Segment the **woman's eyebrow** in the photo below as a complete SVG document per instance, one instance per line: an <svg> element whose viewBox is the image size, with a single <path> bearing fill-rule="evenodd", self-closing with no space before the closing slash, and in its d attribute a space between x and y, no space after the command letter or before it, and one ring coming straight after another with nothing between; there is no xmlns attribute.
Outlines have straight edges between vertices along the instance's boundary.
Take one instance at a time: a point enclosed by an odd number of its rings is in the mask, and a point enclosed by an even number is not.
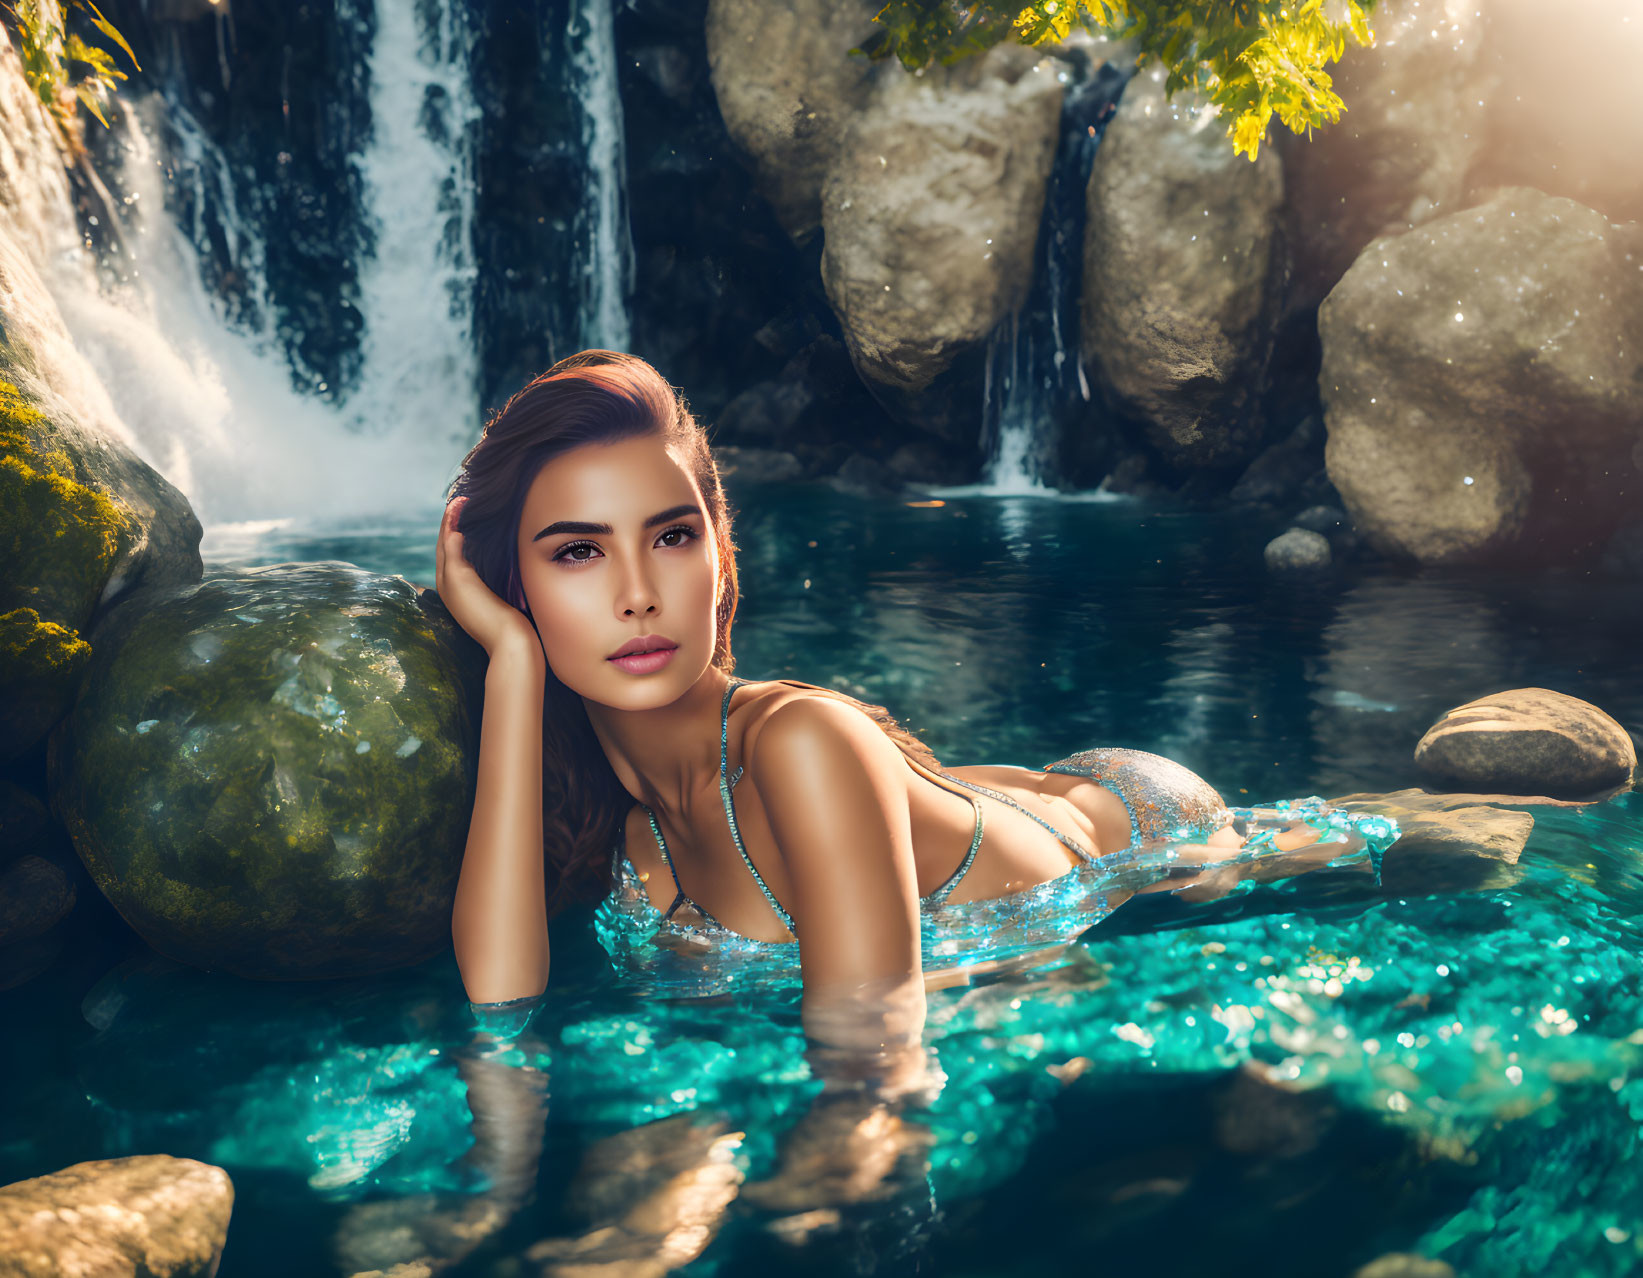
<svg viewBox="0 0 1643 1278"><path fill-rule="evenodd" d="M568 520L555 522L541 529L533 538L533 542L547 536L564 533L588 535L612 535L614 531L610 524ZM649 517L644 522L643 527L647 529L689 515L703 516L699 506L693 503L687 503L668 508Z"/></svg>

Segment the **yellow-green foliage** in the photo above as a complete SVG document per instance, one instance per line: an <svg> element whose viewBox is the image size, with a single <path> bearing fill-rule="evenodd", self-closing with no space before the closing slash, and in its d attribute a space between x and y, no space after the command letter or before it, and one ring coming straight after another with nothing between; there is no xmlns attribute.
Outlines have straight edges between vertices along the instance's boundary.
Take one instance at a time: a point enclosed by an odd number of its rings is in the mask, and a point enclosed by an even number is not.
<svg viewBox="0 0 1643 1278"><path fill-rule="evenodd" d="M1167 92L1194 87L1219 108L1236 152L1255 160L1273 114L1296 133L1337 121L1344 107L1325 68L1342 57L1348 39L1367 46L1374 40L1367 19L1377 0L1120 0L1038 0L1024 6L1017 0L889 0L876 16L881 28L860 49L874 60L893 54L910 70L938 61L945 65L1011 37L1031 46L1064 40L1075 25L1138 43L1138 65L1157 60L1168 70Z"/></svg>
<svg viewBox="0 0 1643 1278"><path fill-rule="evenodd" d="M81 146L73 124L76 103L83 104L105 127L109 126L104 111L117 82L127 80L108 49L86 43L78 34L67 31L60 13L76 8L95 29L121 49L140 71L128 42L90 0L62 0L59 6L45 7L37 0L17 0L6 8L10 9L18 32L18 48L25 80L53 117L65 141L73 148ZM70 73L73 65L88 68L77 75Z"/></svg>

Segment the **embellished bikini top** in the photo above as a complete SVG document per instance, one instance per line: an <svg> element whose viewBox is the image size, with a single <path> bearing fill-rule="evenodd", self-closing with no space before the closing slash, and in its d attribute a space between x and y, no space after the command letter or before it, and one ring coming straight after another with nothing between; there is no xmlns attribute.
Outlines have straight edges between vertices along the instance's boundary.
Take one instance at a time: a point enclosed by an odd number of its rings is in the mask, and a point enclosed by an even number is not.
<svg viewBox="0 0 1643 1278"><path fill-rule="evenodd" d="M728 716L731 698L737 688L752 681L732 678L725 691L721 712L721 754L720 793L734 845L760 889L784 925L796 937L795 921L773 894L747 852L740 834L733 803L733 790L745 770L741 764L732 775L728 769ZM759 942L736 933L722 924L686 894L652 809L644 807L656 843L675 884L676 896L667 909L658 913L663 922L673 923L678 912L689 906L706 924L696 930L737 937L746 942L761 945L794 945L797 941ZM980 803L972 796L967 794L975 815L973 838L967 853L954 873L929 895L920 898L921 910L927 913L940 909L971 867L982 842L984 821ZM995 799L1027 815L1047 829L1085 863L1095 863L1095 855L1007 795L943 772L943 779ZM614 876L619 885L626 874L637 878L620 840L614 850Z"/></svg>

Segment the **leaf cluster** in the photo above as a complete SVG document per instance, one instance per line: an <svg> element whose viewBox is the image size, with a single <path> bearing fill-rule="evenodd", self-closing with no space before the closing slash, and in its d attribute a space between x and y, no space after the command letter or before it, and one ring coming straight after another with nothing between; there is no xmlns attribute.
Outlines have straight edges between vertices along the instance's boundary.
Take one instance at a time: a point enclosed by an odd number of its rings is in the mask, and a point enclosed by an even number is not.
<svg viewBox="0 0 1643 1278"><path fill-rule="evenodd" d="M109 123L103 111L118 83L129 78L116 65L112 50L85 42L78 34L66 31L65 22L68 11L81 11L94 28L126 54L136 70L142 70L125 38L104 16L92 0L63 0L63 7L36 0L15 0L14 4L1 6L10 11L18 34L19 53L26 82L52 116L69 148L78 150L78 136L73 126L77 103L83 106L106 127Z"/></svg>
<svg viewBox="0 0 1643 1278"><path fill-rule="evenodd" d="M1138 67L1155 61L1167 69L1167 94L1191 87L1204 95L1225 118L1235 152L1254 160L1273 116L1298 134L1337 120L1346 106L1334 90L1326 67L1342 58L1348 39L1367 47L1374 39L1367 20L1377 0L1039 0L1023 5L1020 0L889 0L876 15L877 28L857 51L874 60L894 55L910 71L938 62L946 66L1011 38L1033 46L1065 40L1075 27L1135 43Z"/></svg>

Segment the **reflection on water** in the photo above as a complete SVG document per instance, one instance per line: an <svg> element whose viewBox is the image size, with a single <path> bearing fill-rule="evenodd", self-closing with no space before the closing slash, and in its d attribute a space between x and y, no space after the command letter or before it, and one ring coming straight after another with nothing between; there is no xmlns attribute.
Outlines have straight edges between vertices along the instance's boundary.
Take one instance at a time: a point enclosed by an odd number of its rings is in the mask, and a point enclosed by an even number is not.
<svg viewBox="0 0 1643 1278"><path fill-rule="evenodd" d="M476 1023L450 957L370 982L257 985L182 968L125 944L106 910L55 970L0 999L3 1182L87 1159L161 1150L228 1168L238 1194L222 1274L527 1274L708 1272L1036 1274L1087 1268L1198 1275L1243 1256L1280 1275L1344 1274L1390 1251L1440 1258L1460 1273L1625 1274L1643 1262L1636 1203L1643 1199L1643 798L1628 794L1603 804L1421 810L1409 796L1385 804L1405 829L1376 888L1365 851L1266 878L1258 854L1225 881L1198 874L1126 901L1044 963L971 975L930 992L922 1083L886 1096L807 1044L792 982L701 999L614 982L589 912L556 925L553 990L525 1023ZM1409 788L1413 742L1443 708L1504 686L1540 684L1590 698L1628 725L1640 721L1627 608L1581 581L1539 586L1380 576L1343 587L1273 585L1256 571L1267 530L1231 514L1184 518L1106 503L1036 503L1006 531L985 501L886 511L815 493L764 504L744 495L741 675L801 678L870 696L915 726L946 763L1041 763L1099 743L1158 749L1196 768L1236 803ZM432 573L412 531L332 535L323 553L426 581ZM311 557L300 538L269 551L278 559Z"/></svg>

